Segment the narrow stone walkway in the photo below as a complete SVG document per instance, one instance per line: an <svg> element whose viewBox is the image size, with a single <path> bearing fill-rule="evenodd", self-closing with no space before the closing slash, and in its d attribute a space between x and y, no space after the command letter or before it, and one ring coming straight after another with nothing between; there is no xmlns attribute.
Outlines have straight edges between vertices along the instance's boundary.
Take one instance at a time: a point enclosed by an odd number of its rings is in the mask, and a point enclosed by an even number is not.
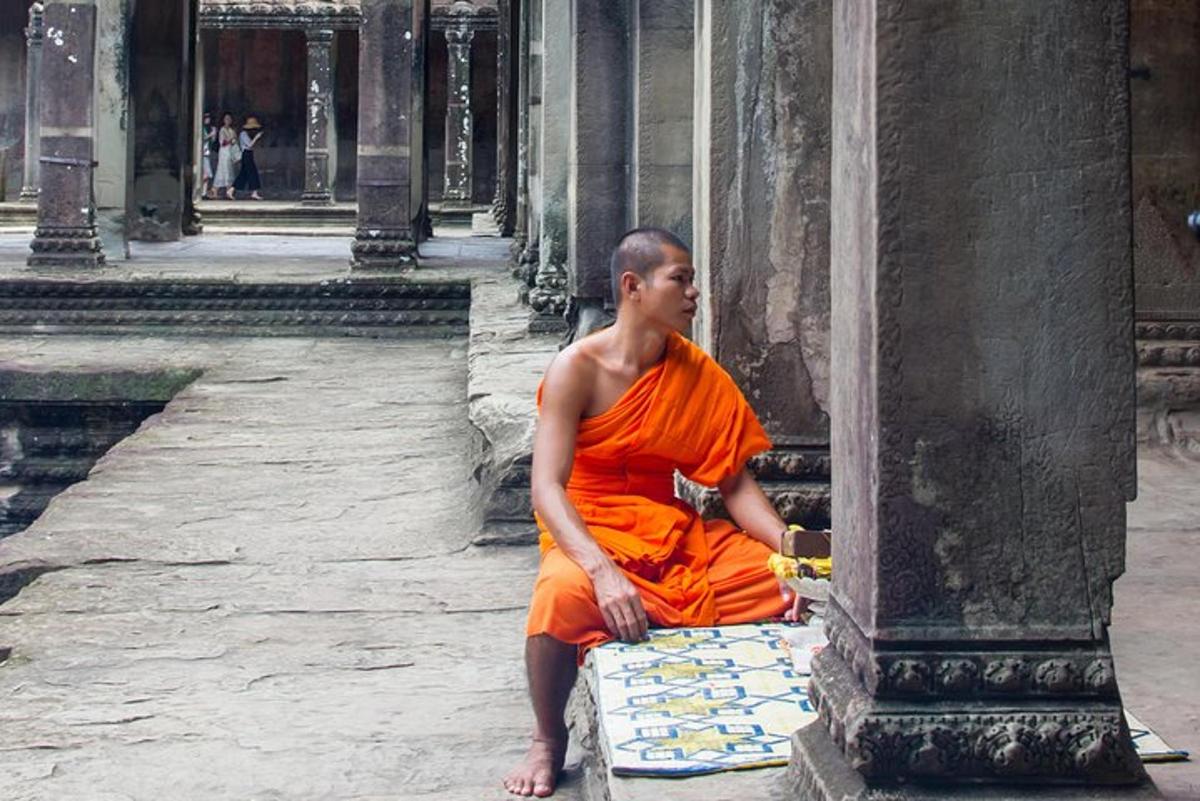
<svg viewBox="0 0 1200 801"><path fill-rule="evenodd" d="M27 338L0 340L3 367L36 369L198 367L204 374L98 463L88 479L66 490L31 528L0 542L0 573L25 564L53 568L0 608L0 646L13 649L0 675L0 799L499 799L498 778L522 752L529 723L521 657L523 614L537 555L531 548L476 549L469 545L477 523L469 477L465 342Z"/></svg>

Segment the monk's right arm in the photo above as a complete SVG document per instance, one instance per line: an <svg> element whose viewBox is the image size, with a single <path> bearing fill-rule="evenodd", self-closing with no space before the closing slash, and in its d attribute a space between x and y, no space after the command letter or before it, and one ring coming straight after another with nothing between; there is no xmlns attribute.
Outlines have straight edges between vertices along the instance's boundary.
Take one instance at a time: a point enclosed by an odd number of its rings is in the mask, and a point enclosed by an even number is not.
<svg viewBox="0 0 1200 801"><path fill-rule="evenodd" d="M641 598L634 586L596 542L565 490L571 472L578 427L586 403L588 378L579 365L565 364L561 355L548 370L543 384L542 405L534 440L531 486L533 506L561 550L585 572L591 581L606 625L613 634L626 641L637 641L645 638L648 624Z"/></svg>

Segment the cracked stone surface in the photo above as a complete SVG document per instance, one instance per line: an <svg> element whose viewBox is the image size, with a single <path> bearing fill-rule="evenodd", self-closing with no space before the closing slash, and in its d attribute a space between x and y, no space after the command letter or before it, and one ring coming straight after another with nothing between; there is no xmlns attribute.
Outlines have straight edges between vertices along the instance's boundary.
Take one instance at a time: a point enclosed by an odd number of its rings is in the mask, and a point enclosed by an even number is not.
<svg viewBox="0 0 1200 801"><path fill-rule="evenodd" d="M0 797L7 799L499 798L498 779L523 752L529 724L521 655L523 614L536 564L533 548L471 548L478 521L470 503L465 342L181 340L26 337L0 340L0 357L8 367L69 369L94 366L197 367L203 375L98 462L88 479L64 491L32 528L0 542L0 574L31 565L51 568L0 609L0 646L12 650L0 673Z"/></svg>

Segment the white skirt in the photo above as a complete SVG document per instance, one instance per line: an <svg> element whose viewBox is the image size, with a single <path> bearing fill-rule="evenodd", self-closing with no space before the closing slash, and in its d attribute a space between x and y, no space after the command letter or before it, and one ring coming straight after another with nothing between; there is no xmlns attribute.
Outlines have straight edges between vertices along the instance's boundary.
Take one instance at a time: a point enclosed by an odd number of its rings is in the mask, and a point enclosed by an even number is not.
<svg viewBox="0 0 1200 801"><path fill-rule="evenodd" d="M213 181L213 188L225 188L233 186L235 178L232 156L232 147L228 146L224 146L220 148L216 172Z"/></svg>

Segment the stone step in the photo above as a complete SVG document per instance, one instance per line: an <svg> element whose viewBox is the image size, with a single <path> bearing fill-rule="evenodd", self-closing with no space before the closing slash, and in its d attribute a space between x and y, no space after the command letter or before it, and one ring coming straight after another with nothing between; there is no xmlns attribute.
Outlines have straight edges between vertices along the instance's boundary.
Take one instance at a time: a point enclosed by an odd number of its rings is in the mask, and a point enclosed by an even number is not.
<svg viewBox="0 0 1200 801"><path fill-rule="evenodd" d="M469 303L471 294L470 287L466 282L441 282L376 279L339 279L313 283L287 282L246 283L216 280L184 280L172 281L130 280L126 281L108 280L0 279L0 295L5 298L22 297L115 297L234 298L239 299L285 297L302 298L450 298Z"/></svg>
<svg viewBox="0 0 1200 801"><path fill-rule="evenodd" d="M242 283L226 281L73 280L0 280L0 330L15 331L112 333L135 330L156 333L276 335L457 336L466 334L469 319L470 287L466 282L420 282L390 279L347 279L306 283Z"/></svg>
<svg viewBox="0 0 1200 801"><path fill-rule="evenodd" d="M24 458L7 463L0 463L0 482L14 481L23 484L44 484L48 483L67 484L85 479L100 453L87 457L43 458Z"/></svg>
<svg viewBox="0 0 1200 801"><path fill-rule="evenodd" d="M99 296L95 297L0 297L0 310L17 312L30 310L85 311L98 311L131 308L146 311L179 310L200 311L338 311L345 312L436 311L467 310L470 300L464 298L412 297L378 298L355 297L252 297L248 298L226 297L119 297Z"/></svg>

